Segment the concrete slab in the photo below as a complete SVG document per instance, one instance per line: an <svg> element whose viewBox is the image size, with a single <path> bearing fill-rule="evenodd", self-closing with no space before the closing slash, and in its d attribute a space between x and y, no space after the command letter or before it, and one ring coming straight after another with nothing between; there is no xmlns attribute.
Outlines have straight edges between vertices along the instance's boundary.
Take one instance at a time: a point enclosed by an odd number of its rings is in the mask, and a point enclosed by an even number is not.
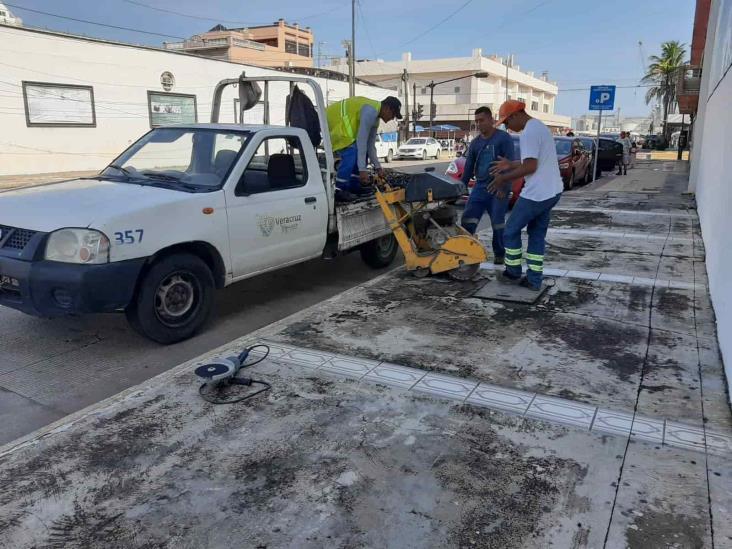
<svg viewBox="0 0 732 549"><path fill-rule="evenodd" d="M704 456L700 456L675 448L653 446L653 459L649 459L649 443L631 441L627 453L617 489L613 518L609 528L607 542L604 546L610 549L661 547L713 547L709 511L709 499ZM683 499L677 496L683 492Z"/></svg>
<svg viewBox="0 0 732 549"><path fill-rule="evenodd" d="M374 547L475 546L493 547L600 546L608 518L624 440L502 415L466 405L450 405L432 398L401 394L390 388L331 382L298 369L269 362L254 370L274 384L274 391L235 410L211 407L196 396L196 381L183 370L142 394L133 394L76 421L74 429L61 431L1 457L0 534L3 543L18 548L47 544L66 545L102 537L108 545L133 546L141 542L162 547L227 547L240 545L281 547L364 546Z"/></svg>
<svg viewBox="0 0 732 549"><path fill-rule="evenodd" d="M542 289L538 291L523 287L517 284L504 281L498 275L491 278L476 291L472 295L476 298L528 304L532 304L539 300L548 287L547 285L543 285Z"/></svg>

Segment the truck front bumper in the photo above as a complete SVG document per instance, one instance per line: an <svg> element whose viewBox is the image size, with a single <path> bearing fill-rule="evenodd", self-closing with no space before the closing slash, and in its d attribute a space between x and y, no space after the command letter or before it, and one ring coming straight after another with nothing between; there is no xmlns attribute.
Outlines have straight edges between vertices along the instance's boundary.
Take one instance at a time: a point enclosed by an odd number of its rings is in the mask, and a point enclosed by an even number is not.
<svg viewBox="0 0 732 549"><path fill-rule="evenodd" d="M85 265L71 264L48 261L26 261L0 256L0 305L9 307L34 316L51 317L85 313L111 312L126 307L132 299L139 274L145 262L145 258L95 265Z"/></svg>

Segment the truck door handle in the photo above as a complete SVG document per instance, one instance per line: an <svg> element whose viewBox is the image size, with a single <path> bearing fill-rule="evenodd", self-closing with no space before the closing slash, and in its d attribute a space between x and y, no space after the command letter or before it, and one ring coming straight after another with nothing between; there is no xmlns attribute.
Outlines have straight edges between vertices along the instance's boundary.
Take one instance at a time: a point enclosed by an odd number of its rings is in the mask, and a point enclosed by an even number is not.
<svg viewBox="0 0 732 549"><path fill-rule="evenodd" d="M317 199L316 197L306 197L304 200L306 204L316 203Z"/></svg>

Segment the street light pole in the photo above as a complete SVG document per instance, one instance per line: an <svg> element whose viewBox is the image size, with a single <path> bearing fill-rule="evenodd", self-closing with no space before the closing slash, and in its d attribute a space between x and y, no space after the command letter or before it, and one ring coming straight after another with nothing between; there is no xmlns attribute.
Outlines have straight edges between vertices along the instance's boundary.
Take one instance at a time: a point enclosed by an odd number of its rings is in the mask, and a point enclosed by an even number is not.
<svg viewBox="0 0 732 549"><path fill-rule="evenodd" d="M429 106L430 110L430 127L431 137L435 137L435 132L433 127L434 125L434 116L436 108L435 108L433 103L434 91L435 84L433 80L428 86L430 86L430 102Z"/></svg>
<svg viewBox="0 0 732 549"><path fill-rule="evenodd" d="M430 88L430 128L432 128L434 119L434 114L436 114L436 106L435 106L433 115L433 104L434 90L435 86L447 83L466 78L474 77L477 78L485 78L489 76L487 72L483 71L438 82L431 81L428 85ZM434 137L434 130L430 129L432 137Z"/></svg>

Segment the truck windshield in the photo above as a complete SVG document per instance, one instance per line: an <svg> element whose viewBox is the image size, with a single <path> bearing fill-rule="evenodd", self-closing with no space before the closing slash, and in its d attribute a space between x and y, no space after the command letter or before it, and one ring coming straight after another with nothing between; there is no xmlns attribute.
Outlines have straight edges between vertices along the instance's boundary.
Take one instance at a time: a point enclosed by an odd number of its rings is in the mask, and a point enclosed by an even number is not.
<svg viewBox="0 0 732 549"><path fill-rule="evenodd" d="M555 140L556 154L559 156L567 156L571 154L572 146L572 142L568 140Z"/></svg>
<svg viewBox="0 0 732 549"><path fill-rule="evenodd" d="M213 189L221 186L250 135L249 131L223 130L196 128L157 128L145 135L104 170L101 175L142 184L147 183L189 189Z"/></svg>

